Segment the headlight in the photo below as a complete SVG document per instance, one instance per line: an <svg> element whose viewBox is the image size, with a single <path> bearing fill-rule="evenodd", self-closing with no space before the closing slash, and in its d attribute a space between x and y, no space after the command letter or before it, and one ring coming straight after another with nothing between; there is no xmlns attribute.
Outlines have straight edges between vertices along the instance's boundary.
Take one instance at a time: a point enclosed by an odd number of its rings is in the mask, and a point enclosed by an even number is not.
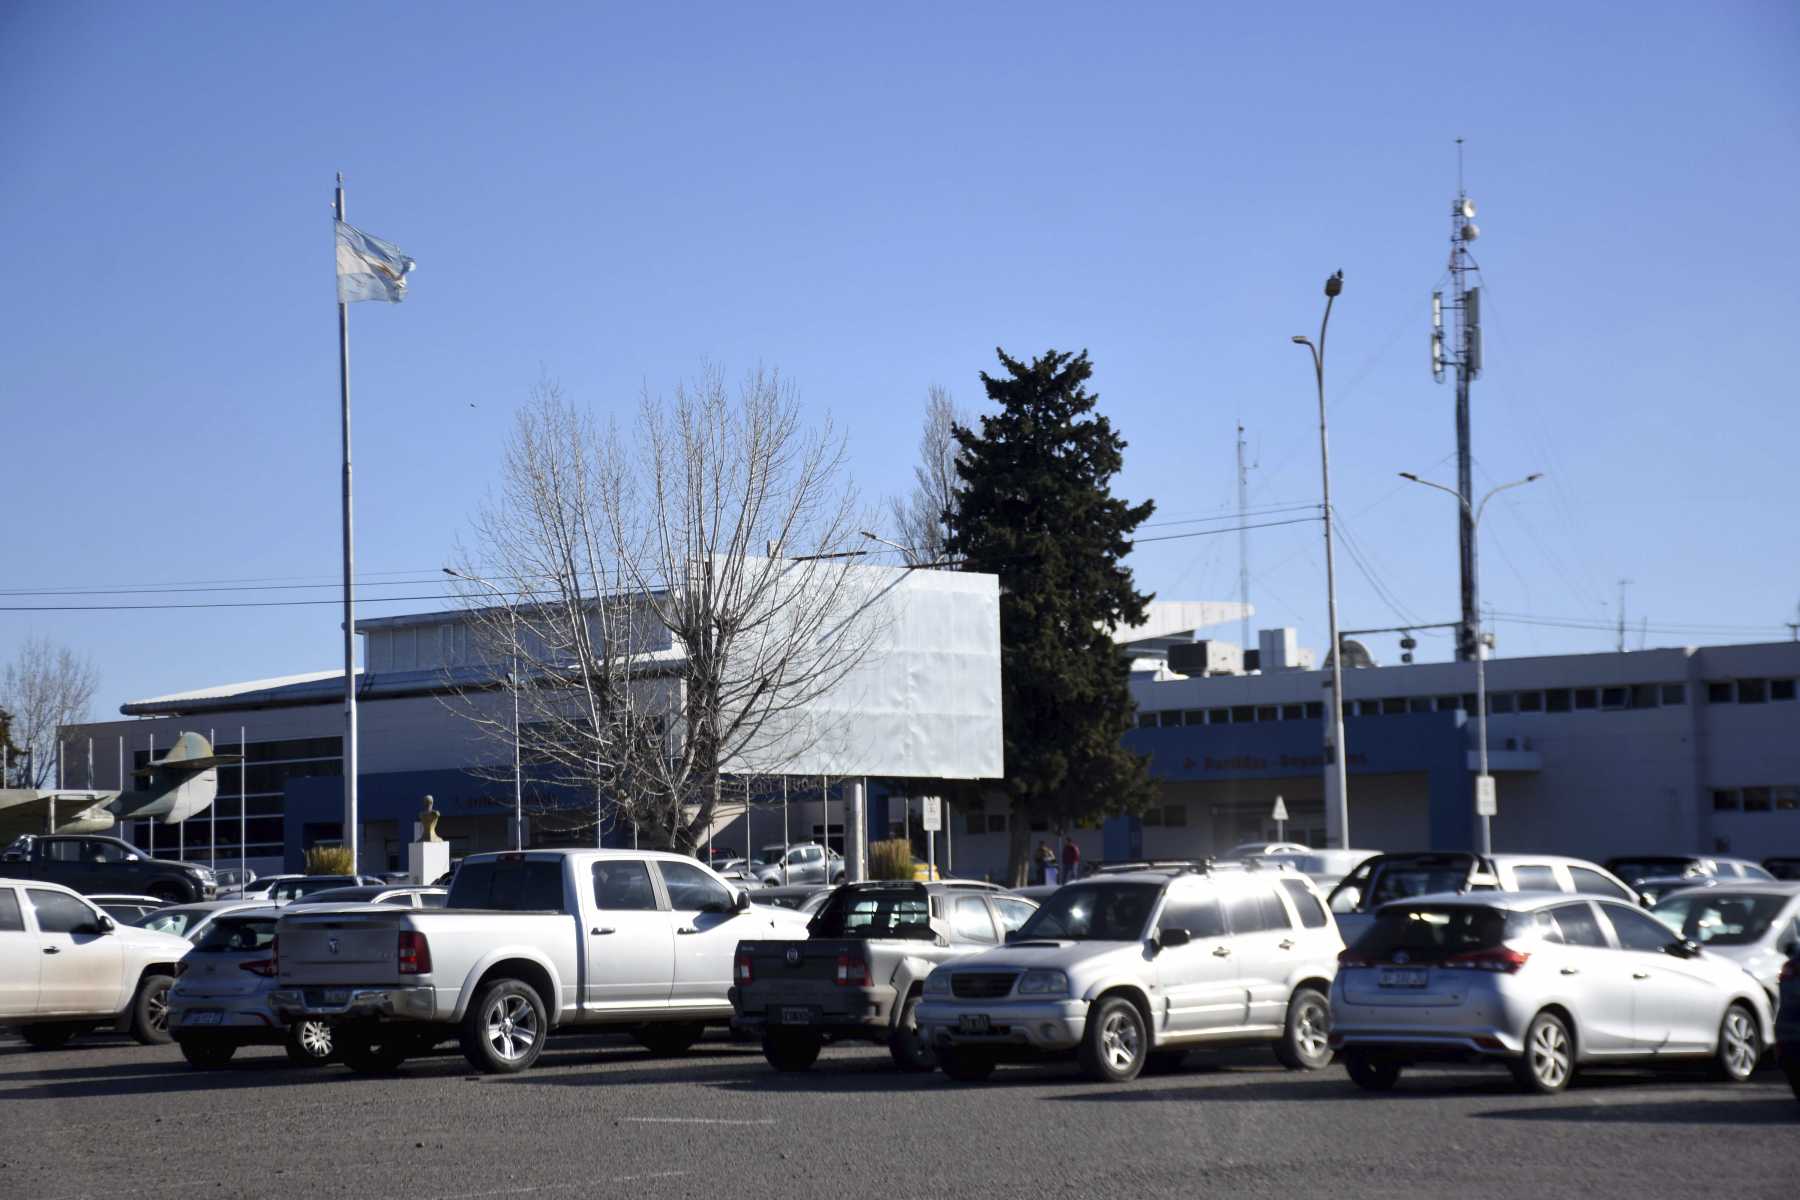
<svg viewBox="0 0 1800 1200"><path fill-rule="evenodd" d="M928 994L948 994L951 990L951 984L950 971L940 969L932 972L927 978L924 985L924 992Z"/></svg>
<svg viewBox="0 0 1800 1200"><path fill-rule="evenodd" d="M1023 973L1017 985L1017 995L1050 995L1067 994L1069 990L1068 976L1063 972L1056 970L1034 969Z"/></svg>

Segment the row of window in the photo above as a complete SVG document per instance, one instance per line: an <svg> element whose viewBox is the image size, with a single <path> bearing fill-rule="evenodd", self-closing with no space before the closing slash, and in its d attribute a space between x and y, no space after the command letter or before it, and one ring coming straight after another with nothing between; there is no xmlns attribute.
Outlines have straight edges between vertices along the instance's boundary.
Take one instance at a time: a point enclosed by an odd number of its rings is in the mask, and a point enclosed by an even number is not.
<svg viewBox="0 0 1800 1200"><path fill-rule="evenodd" d="M1774 786L1752 786L1714 789L1712 793L1714 811L1772 812L1777 811L1793 812L1800 811L1800 786L1778 785Z"/></svg>
<svg viewBox="0 0 1800 1200"><path fill-rule="evenodd" d="M1778 679L1743 679L1720 681L1709 681L1706 685L1708 704L1726 703L1755 704L1771 702L1796 701L1796 680L1791 678Z"/></svg>
<svg viewBox="0 0 1800 1200"><path fill-rule="evenodd" d="M1587 688L1565 688L1487 693L1489 715L1523 713L1638 710L1686 704L1685 684L1671 683ZM1140 711L1139 728L1250 723L1283 720L1323 720L1323 702L1204 709ZM1347 718L1455 711L1478 712L1477 695L1469 693L1460 695L1392 697L1346 701L1343 711ZM1785 698L1792 699L1791 681L1771 681L1791 684Z"/></svg>

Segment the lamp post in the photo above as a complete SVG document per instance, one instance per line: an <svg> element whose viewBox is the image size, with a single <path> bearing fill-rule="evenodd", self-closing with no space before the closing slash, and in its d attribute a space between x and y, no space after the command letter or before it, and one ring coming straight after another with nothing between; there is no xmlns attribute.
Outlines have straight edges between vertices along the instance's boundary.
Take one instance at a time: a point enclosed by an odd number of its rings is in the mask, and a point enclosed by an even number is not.
<svg viewBox="0 0 1800 1200"><path fill-rule="evenodd" d="M1473 634L1477 689L1478 768L1478 813L1480 820L1480 853L1485 856L1492 854L1491 815L1481 804L1481 793L1492 787L1489 773L1487 711L1485 688L1485 656L1490 644L1488 637L1481 632L1478 619ZM1499 492L1527 484L1542 478L1542 472L1492 488L1473 509L1459 491L1408 472L1399 472L1401 478L1444 492L1457 500L1469 522L1472 547L1478 537L1480 520L1488 502ZM1478 595L1478 578L1472 580ZM1478 556L1472 555L1472 560L1478 562Z"/></svg>
<svg viewBox="0 0 1800 1200"><path fill-rule="evenodd" d="M1333 302L1342 291L1343 273L1340 269L1324 283L1326 302L1317 345L1304 335L1293 335L1292 342L1309 348L1315 368L1319 414L1322 476L1322 492L1331 668L1331 700L1326 728L1326 810L1328 846L1341 849L1350 847L1347 796L1347 770L1344 742L1341 647L1339 633L1333 545L1328 442L1324 382L1326 335Z"/></svg>
<svg viewBox="0 0 1800 1200"><path fill-rule="evenodd" d="M913 553L912 549L870 531L858 531L862 538L876 542L899 551L909 562Z"/></svg>
<svg viewBox="0 0 1800 1200"><path fill-rule="evenodd" d="M516 605L507 602L509 617L509 639L511 655L511 670L509 676L509 689L512 694L513 718L512 724L513 742L514 830L515 850L523 850L522 774L521 769L518 652ZM492 592L503 602L507 601L506 593L488 580L446 566L443 571L446 575L481 586Z"/></svg>

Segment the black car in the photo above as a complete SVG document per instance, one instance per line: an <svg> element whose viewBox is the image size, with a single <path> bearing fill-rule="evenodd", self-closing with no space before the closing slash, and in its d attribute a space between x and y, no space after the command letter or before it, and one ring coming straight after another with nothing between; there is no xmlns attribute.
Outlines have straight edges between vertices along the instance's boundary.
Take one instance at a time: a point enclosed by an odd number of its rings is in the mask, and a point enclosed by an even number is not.
<svg viewBox="0 0 1800 1200"><path fill-rule="evenodd" d="M1776 1055L1796 1096L1800 1101L1800 955L1789 958L1779 975L1780 1005L1776 1025Z"/></svg>
<svg viewBox="0 0 1800 1200"><path fill-rule="evenodd" d="M22 835L9 844L0 856L0 875L16 879L39 880L57 883L83 894L126 894L151 896L168 903L190 903L214 898L216 881L210 869L196 864L153 858L119 838L82 835Z"/></svg>

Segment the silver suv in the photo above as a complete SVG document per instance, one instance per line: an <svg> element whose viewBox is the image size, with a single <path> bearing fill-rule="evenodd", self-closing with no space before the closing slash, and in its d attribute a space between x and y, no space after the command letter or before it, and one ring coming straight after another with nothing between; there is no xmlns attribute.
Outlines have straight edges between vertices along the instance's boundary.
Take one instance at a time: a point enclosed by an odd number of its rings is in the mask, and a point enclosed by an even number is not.
<svg viewBox="0 0 1800 1200"><path fill-rule="evenodd" d="M1294 1069L1318 1069L1330 1063L1328 991L1342 942L1316 888L1298 873L1174 867L1103 875L1063 886L1000 948L941 965L928 976L917 1018L948 1077L968 1082L988 1077L998 1063L1074 1054L1090 1079L1128 1081L1147 1066L1173 1067L1195 1046L1261 1041L1271 1043L1280 1062Z"/></svg>

